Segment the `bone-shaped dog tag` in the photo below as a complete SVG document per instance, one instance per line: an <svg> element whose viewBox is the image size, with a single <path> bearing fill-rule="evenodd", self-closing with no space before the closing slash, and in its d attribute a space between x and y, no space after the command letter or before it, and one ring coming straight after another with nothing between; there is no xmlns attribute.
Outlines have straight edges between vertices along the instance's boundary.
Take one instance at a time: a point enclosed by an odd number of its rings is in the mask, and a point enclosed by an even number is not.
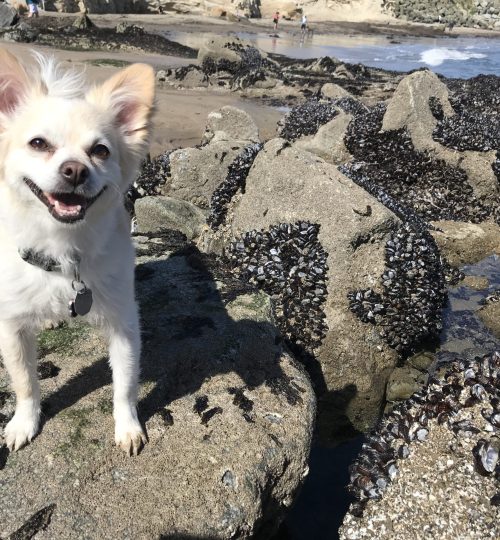
<svg viewBox="0 0 500 540"><path fill-rule="evenodd" d="M80 316L84 316L90 312L92 306L93 300L92 293L91 289L87 288L84 282L79 282L72 285L77 294L74 300L70 302L69 306L70 316L73 317Z"/></svg>

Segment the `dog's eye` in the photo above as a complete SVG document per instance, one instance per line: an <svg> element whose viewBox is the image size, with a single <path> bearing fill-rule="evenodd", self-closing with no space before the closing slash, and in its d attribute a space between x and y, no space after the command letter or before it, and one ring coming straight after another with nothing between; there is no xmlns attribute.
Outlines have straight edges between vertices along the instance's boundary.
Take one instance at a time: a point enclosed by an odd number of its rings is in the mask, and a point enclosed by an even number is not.
<svg viewBox="0 0 500 540"><path fill-rule="evenodd" d="M45 139L38 137L33 139L29 142L30 146L36 150L41 151L46 151L49 149L49 145Z"/></svg>
<svg viewBox="0 0 500 540"><path fill-rule="evenodd" d="M105 159L109 157L110 153L109 149L104 145L102 144L98 144L93 147L91 151L91 155L100 159Z"/></svg>

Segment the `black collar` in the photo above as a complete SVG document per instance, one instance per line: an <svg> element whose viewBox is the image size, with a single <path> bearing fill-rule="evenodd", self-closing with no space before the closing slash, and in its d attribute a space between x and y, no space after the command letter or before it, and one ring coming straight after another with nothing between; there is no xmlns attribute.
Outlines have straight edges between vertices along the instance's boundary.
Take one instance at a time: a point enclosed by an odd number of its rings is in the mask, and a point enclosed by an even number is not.
<svg viewBox="0 0 500 540"><path fill-rule="evenodd" d="M46 257L43 253L35 251L34 249L29 248L27 249L20 249L19 252L20 257L26 262L43 270L49 272L62 272L61 264L56 260L51 257ZM79 257L75 257L77 266L80 262Z"/></svg>

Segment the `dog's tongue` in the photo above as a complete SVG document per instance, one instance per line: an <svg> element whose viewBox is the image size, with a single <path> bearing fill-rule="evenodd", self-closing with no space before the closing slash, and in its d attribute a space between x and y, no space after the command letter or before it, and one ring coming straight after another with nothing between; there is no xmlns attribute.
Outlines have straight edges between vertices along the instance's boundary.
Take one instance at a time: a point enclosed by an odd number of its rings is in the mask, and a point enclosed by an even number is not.
<svg viewBox="0 0 500 540"><path fill-rule="evenodd" d="M55 194L45 193L44 194L49 202L58 214L64 216L71 216L78 215L81 211L85 201L84 197L78 195L73 193L59 193Z"/></svg>

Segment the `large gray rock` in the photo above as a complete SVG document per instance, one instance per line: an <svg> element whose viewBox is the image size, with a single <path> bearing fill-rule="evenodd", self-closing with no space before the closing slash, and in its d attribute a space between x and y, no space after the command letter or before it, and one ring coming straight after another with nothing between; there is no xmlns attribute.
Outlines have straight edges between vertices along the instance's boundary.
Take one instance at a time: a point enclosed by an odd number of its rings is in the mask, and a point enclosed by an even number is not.
<svg viewBox="0 0 500 540"><path fill-rule="evenodd" d="M428 151L438 159L442 159L451 165L459 167L465 171L477 197L495 201L499 193L498 181L494 173L492 166L496 159L495 151L483 152L469 151L457 152L434 141L432 135L437 123L431 111L429 104L429 97L437 97L443 108L444 115L449 116L455 114L448 98L448 91L446 85L431 71L419 71L403 78L399 84L388 106L384 116L382 128L387 131L405 128L409 131L413 144L417 150Z"/></svg>
<svg viewBox="0 0 500 540"><path fill-rule="evenodd" d="M294 223L300 220L320 225L319 241L328 254L327 297L324 309L328 331L319 348L314 351L315 361L312 367L319 399L319 420L321 433L328 437L352 424L359 429L367 429L377 416L384 396L386 381L396 362L397 354L381 340L374 326L364 324L350 311L347 296L349 291L365 288L367 283L376 287L385 265L385 242L389 233L399 220L366 192L340 173L336 167L307 152L302 151L282 139L273 139L266 144L255 160L246 181L245 194L235 198L229 211L226 226L215 234L214 246L229 245L231 239L251 230L267 230L278 223Z"/></svg>
<svg viewBox="0 0 500 540"><path fill-rule="evenodd" d="M139 258L137 291L141 307L143 334L142 382L138 412L148 431L149 442L137 458L129 458L113 447L112 392L105 342L94 331L82 324L43 333L40 344L46 365L50 361L62 369L59 374L41 381L45 422L41 432L30 445L13 455L0 448L0 537L7 538L39 510L46 509L38 525L31 523L31 532L39 530L37 540L86 538L101 539L134 538L269 538L277 528L307 474L307 463L315 410L315 398L306 374L279 344L269 297L261 293L242 293L192 249L190 254L155 258L146 253L173 249L166 241L138 239ZM10 414L14 402L11 396L1 400L1 413ZM0 368L0 389L6 390L6 374Z"/></svg>
<svg viewBox="0 0 500 540"><path fill-rule="evenodd" d="M319 128L317 132L314 136L310 136L302 137L294 143L296 147L314 154L327 161L337 165L340 165L351 160L352 158L344 143L344 139L348 125L352 119L352 115L343 112L341 112L329 122Z"/></svg>
<svg viewBox="0 0 500 540"><path fill-rule="evenodd" d="M4 3L0 3L0 28L7 28L15 24L19 18L17 11L15 8Z"/></svg>
<svg viewBox="0 0 500 540"><path fill-rule="evenodd" d="M177 230L185 234L188 240L192 240L198 238L206 224L205 214L197 207L187 201L161 196L147 196L137 200L134 206L138 229L138 233L154 233L166 228Z"/></svg>
<svg viewBox="0 0 500 540"><path fill-rule="evenodd" d="M241 152L244 147L258 140L258 131L255 124L248 114L233 107L224 107L219 110L210 113L203 140L204 144L198 147L181 149L174 152L170 155L170 163L171 181L164 191L165 195L186 200L202 208L209 208L212 195L221 182L225 181L230 165Z"/></svg>
<svg viewBox="0 0 500 540"><path fill-rule="evenodd" d="M259 134L257 126L248 113L235 107L229 106L225 106L208 114L207 123L203 137L202 142L209 142L214 139L227 141L232 139L241 141L252 142L259 142Z"/></svg>

